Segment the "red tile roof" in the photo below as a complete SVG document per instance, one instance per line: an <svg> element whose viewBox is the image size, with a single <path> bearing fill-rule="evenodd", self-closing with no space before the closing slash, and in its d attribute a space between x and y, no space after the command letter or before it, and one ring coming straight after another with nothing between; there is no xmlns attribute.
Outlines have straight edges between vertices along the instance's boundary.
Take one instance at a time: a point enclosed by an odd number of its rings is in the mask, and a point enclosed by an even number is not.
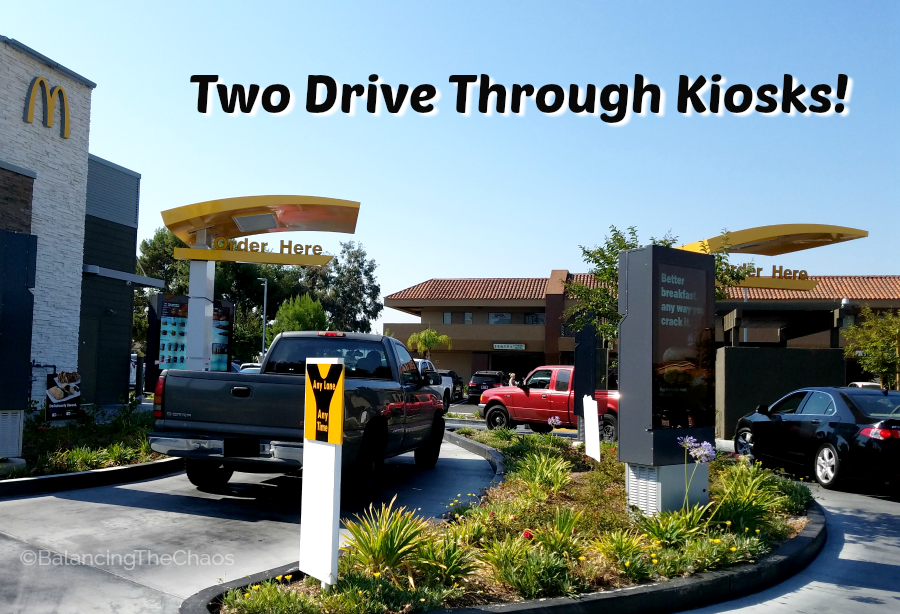
<svg viewBox="0 0 900 614"><path fill-rule="evenodd" d="M809 276L819 282L815 289L808 291L784 290L757 288L748 288L748 299L787 300L791 299L822 300L838 300L845 298L855 301L868 300L900 300L900 276L876 275L866 276ZM743 288L729 288L728 293L730 298L738 299L743 297Z"/></svg>
<svg viewBox="0 0 900 614"><path fill-rule="evenodd" d="M387 300L544 300L548 278L483 278L479 279L432 279L387 296ZM755 300L789 300L793 299L820 300L838 300L845 298L855 301L868 300L900 300L900 276L871 275L867 276L810 276L820 282L814 290L807 291L748 288L748 298ZM592 275L585 273L569 274L569 281L577 281L593 287L596 283ZM729 298L743 299L743 288L732 288L728 290Z"/></svg>
<svg viewBox="0 0 900 614"><path fill-rule="evenodd" d="M483 278L481 279L432 279L385 297L388 300L540 300L544 298L548 278Z"/></svg>

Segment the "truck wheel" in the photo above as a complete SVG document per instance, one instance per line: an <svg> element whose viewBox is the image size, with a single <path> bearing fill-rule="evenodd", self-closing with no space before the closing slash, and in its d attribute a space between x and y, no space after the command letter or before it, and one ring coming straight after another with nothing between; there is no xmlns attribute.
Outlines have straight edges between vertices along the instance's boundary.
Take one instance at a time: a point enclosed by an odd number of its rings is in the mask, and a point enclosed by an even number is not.
<svg viewBox="0 0 900 614"><path fill-rule="evenodd" d="M549 433L554 429L550 424L538 423L529 423L528 426L533 432L542 434Z"/></svg>
<svg viewBox="0 0 900 614"><path fill-rule="evenodd" d="M384 463L385 451L387 442L384 434L374 429L365 433L358 456L352 464L343 468L341 480L341 495L342 503L350 506L359 505L364 506L370 504L377 493Z"/></svg>
<svg viewBox="0 0 900 614"><path fill-rule="evenodd" d="M613 443L617 442L618 436L618 425L617 416L606 414L602 417L602 421L600 425L600 432L601 440L608 443Z"/></svg>
<svg viewBox="0 0 900 614"><path fill-rule="evenodd" d="M487 428L491 430L503 428L512 428L512 423L508 413L502 405L496 405L487 409L485 417Z"/></svg>
<svg viewBox="0 0 900 614"><path fill-rule="evenodd" d="M445 391L443 397L443 410L445 413L449 410L451 400L450 399L450 395L449 391Z"/></svg>
<svg viewBox="0 0 900 614"><path fill-rule="evenodd" d="M220 462L191 459L186 459L185 464L186 475L191 483L199 488L217 489L225 486L233 475L233 470L227 468Z"/></svg>
<svg viewBox="0 0 900 614"><path fill-rule="evenodd" d="M421 446L414 451L414 458L417 467L421 469L432 469L436 464L439 457L445 429L445 422L443 417L438 416L434 420L431 433L426 443Z"/></svg>

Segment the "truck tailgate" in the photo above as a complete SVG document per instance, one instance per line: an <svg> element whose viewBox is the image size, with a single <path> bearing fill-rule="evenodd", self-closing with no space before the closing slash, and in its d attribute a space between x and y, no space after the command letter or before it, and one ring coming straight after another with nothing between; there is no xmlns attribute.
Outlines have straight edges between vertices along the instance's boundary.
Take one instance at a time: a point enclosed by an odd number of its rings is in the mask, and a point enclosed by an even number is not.
<svg viewBox="0 0 900 614"><path fill-rule="evenodd" d="M287 428L302 429L305 390L305 377L293 375L271 375L186 371L169 371L165 382L164 403L164 419L231 424L246 424L265 427Z"/></svg>

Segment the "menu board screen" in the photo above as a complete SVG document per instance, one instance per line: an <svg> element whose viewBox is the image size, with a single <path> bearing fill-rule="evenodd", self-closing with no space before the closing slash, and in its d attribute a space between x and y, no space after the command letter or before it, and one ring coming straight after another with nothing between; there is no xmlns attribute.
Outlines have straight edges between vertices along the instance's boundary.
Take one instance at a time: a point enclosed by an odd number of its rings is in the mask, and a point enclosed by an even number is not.
<svg viewBox="0 0 900 614"><path fill-rule="evenodd" d="M707 271L659 263L654 304L656 332L653 353L653 428L680 428L713 426L715 415L713 399L714 364L712 331L708 327Z"/></svg>
<svg viewBox="0 0 900 614"><path fill-rule="evenodd" d="M185 369L186 351L186 337L188 308L187 297L177 296L167 296L161 302L158 352L158 369ZM229 371L229 362L234 310L232 304L216 301L214 304L211 337L211 371Z"/></svg>

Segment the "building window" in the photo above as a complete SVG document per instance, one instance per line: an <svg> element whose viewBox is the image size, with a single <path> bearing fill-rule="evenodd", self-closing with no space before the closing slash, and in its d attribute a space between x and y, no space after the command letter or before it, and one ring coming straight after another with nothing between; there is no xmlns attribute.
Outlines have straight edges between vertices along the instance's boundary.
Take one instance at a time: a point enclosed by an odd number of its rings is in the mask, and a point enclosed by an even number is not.
<svg viewBox="0 0 900 614"><path fill-rule="evenodd" d="M545 325L545 313L525 313L524 323L534 325Z"/></svg>
<svg viewBox="0 0 900 614"><path fill-rule="evenodd" d="M511 313L507 312L489 312L489 324L511 324Z"/></svg>
<svg viewBox="0 0 900 614"><path fill-rule="evenodd" d="M452 313L450 312L443 312L443 324L451 324L452 320Z"/></svg>
<svg viewBox="0 0 900 614"><path fill-rule="evenodd" d="M472 324L472 313L470 312L465 312L464 315L464 323L467 324Z"/></svg>

